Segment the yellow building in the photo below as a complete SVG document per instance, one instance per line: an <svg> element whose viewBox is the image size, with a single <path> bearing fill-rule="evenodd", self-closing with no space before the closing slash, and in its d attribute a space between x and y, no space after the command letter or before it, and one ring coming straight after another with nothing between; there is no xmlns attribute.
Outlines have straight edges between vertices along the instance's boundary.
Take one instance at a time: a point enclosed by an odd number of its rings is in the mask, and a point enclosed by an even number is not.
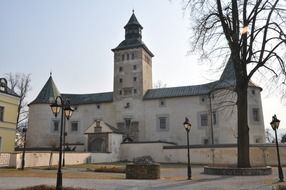
<svg viewBox="0 0 286 190"><path fill-rule="evenodd" d="M7 84L7 80L4 78L0 78L0 152L10 152L14 151L15 144L16 128L17 112L19 101L19 96L14 92L10 89L8 88Z"/></svg>

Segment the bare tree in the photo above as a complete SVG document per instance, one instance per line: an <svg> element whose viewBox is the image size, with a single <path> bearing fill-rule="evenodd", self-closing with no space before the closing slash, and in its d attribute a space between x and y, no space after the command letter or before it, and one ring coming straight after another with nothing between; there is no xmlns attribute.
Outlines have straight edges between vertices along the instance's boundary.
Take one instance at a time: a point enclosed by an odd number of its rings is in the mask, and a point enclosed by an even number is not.
<svg viewBox="0 0 286 190"><path fill-rule="evenodd" d="M271 134L271 129L267 128L265 132L266 140L267 143L274 143L274 137L272 133Z"/></svg>
<svg viewBox="0 0 286 190"><path fill-rule="evenodd" d="M285 56L285 50L286 36L284 32L286 28L285 15L285 2L277 0L186 0L186 8L189 7L191 12L191 16L194 20L192 42L193 51L199 51L203 58L216 58L221 61L221 65L225 59L219 59L222 57L230 57L234 65L235 75L235 91L237 95L236 106L237 104L237 115L238 121L237 125L238 139L237 137L238 152L237 167L250 167L249 150L249 130L247 113L247 91L250 80L255 73L263 73L264 75L276 80L277 84L281 84L285 82L285 73L286 73L284 60Z"/></svg>
<svg viewBox="0 0 286 190"><path fill-rule="evenodd" d="M29 74L23 74L17 73L15 74L10 73L6 74L6 76L9 88L18 94L20 98L18 107L17 111L18 111L16 123L16 134L17 132L16 141L16 146L22 145L21 144L23 135L22 132L24 127L27 127L28 121L27 123L28 117L28 104L26 100L27 94L31 89L30 85L31 81L31 75Z"/></svg>
<svg viewBox="0 0 286 190"><path fill-rule="evenodd" d="M167 87L167 84L162 82L163 81L159 80L153 84L153 88L163 88Z"/></svg>

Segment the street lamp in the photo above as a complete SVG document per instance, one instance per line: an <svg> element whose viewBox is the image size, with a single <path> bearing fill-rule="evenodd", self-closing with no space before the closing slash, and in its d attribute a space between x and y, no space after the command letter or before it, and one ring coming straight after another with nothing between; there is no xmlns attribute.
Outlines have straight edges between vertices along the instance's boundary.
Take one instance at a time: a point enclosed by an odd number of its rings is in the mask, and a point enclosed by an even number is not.
<svg viewBox="0 0 286 190"><path fill-rule="evenodd" d="M281 166L280 159L279 149L278 145L277 134L277 130L279 126L280 122L279 118L278 120L276 115L275 114L272 118L272 120L270 124L273 129L275 132L276 147L277 151L278 167L279 180L280 182L284 181L283 171Z"/></svg>
<svg viewBox="0 0 286 190"><path fill-rule="evenodd" d="M70 106L70 102L67 100L66 102L61 96L57 96L54 103L50 105L52 111L56 118L58 114L61 110L61 119L60 132L60 136L59 155L59 159L57 175L56 190L61 190L62 188L62 173L61 171L62 161L63 135L63 127L64 121L63 123L64 118L64 114L67 119L69 119L70 118L72 114L74 109Z"/></svg>
<svg viewBox="0 0 286 190"><path fill-rule="evenodd" d="M26 135L27 129L25 126L23 129L22 127L22 131L24 134L24 140L23 144L24 142L23 146L22 161L21 166L21 170L24 170L25 162L25 158L26 144Z"/></svg>
<svg viewBox="0 0 286 190"><path fill-rule="evenodd" d="M186 116L185 121L183 124L185 129L187 133L187 149L188 161L188 165L187 170L188 180L191 180L191 171L190 158L190 154L189 139L189 133L191 129L192 126L191 123L190 123L188 118Z"/></svg>

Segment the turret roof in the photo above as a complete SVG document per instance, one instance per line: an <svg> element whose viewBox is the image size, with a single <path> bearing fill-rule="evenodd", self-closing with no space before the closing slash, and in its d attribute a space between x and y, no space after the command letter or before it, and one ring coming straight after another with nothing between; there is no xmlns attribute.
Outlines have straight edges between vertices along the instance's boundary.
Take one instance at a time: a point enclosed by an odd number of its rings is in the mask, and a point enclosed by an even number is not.
<svg viewBox="0 0 286 190"><path fill-rule="evenodd" d="M34 101L33 101L29 104L34 104L39 103L37 104L44 103L51 103L52 99L53 101L55 97L60 95L60 93L55 84L52 78L52 76L50 76L48 80Z"/></svg>
<svg viewBox="0 0 286 190"><path fill-rule="evenodd" d="M134 13L135 12L133 12L128 22L125 26L124 28L126 28L131 25L138 25L142 30L143 28L139 22L138 21Z"/></svg>

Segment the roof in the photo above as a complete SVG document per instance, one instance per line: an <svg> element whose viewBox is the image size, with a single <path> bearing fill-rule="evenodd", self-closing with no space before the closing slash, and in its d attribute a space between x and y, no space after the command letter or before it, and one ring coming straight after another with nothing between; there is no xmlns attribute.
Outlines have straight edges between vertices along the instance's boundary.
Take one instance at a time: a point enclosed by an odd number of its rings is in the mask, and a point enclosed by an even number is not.
<svg viewBox="0 0 286 190"><path fill-rule="evenodd" d="M136 48L140 48L140 47L144 49L151 57L154 57L154 55L147 47L142 40L136 39L126 39L122 41L116 48L112 49L112 51L128 49Z"/></svg>
<svg viewBox="0 0 286 190"><path fill-rule="evenodd" d="M0 92L6 94L17 97L20 97L17 93L8 87L8 83L6 79L4 78L0 78Z"/></svg>
<svg viewBox="0 0 286 190"><path fill-rule="evenodd" d="M115 48L111 50L113 51L122 50L136 48L143 48L152 58L154 55L147 47L144 43L141 38L141 34L142 33L138 33L138 36L135 38L130 38L125 36L125 40L124 40ZM144 29L138 21L134 13L135 12L133 12L128 22L125 26L125 34L127 30L128 31L129 28L139 27L140 29L137 31L139 32L139 30ZM139 35L139 39L138 37ZM128 32L127 33L128 35Z"/></svg>
<svg viewBox="0 0 286 190"><path fill-rule="evenodd" d="M6 92L0 91L3 93L7 93L5 94L11 95L16 97L20 97L18 94L8 87L6 87Z"/></svg>
<svg viewBox="0 0 286 190"><path fill-rule="evenodd" d="M136 25L140 27L142 30L143 28L138 21L134 13L134 11L130 18L128 22L125 26L124 28L125 28L131 25Z"/></svg>
<svg viewBox="0 0 286 190"><path fill-rule="evenodd" d="M84 94L62 94L63 98L68 99L71 103L72 105L89 104L103 103L108 102L112 102L113 100L113 92L105 92L103 93Z"/></svg>
<svg viewBox="0 0 286 190"><path fill-rule="evenodd" d="M55 84L52 78L52 76L50 76L48 80L34 101L33 101L29 104L44 103L52 103L50 102L54 100L54 98L60 95L60 93Z"/></svg>
<svg viewBox="0 0 286 190"><path fill-rule="evenodd" d="M106 122L99 120L95 121L93 121L95 122L91 124L84 132L85 134L102 133L121 133L123 132L118 129L119 128L114 127ZM98 128L101 127L100 131L95 131L95 128Z"/></svg>
<svg viewBox="0 0 286 190"><path fill-rule="evenodd" d="M227 88L232 89L234 88L236 83L235 76L233 61L230 58L219 80L214 82L204 84L200 85L188 86L175 87L167 88L149 89L145 94L143 98L145 100L147 100L165 98L182 97L189 96L206 95L216 90L223 89ZM250 80L249 85L249 86L253 87L258 88L262 91L262 88L256 85L251 81Z"/></svg>

